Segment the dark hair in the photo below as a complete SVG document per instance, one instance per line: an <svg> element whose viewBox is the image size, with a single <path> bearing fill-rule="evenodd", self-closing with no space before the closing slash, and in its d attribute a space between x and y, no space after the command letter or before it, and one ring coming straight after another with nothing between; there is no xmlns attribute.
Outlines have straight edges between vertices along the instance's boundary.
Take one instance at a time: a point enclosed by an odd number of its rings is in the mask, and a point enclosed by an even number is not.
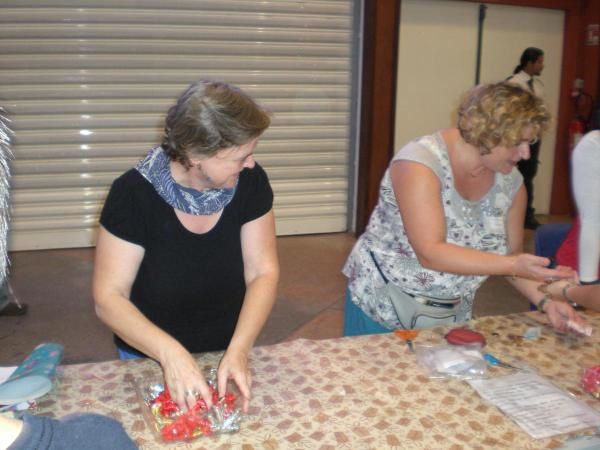
<svg viewBox="0 0 600 450"><path fill-rule="evenodd" d="M222 149L245 144L261 135L270 124L269 114L250 97L238 88L223 82L202 80L190 85L180 96L168 112L161 146L170 159L179 162L186 167L192 167L188 156L193 155L212 156Z"/></svg>
<svg viewBox="0 0 600 450"><path fill-rule="evenodd" d="M521 140L522 130L526 127L532 127L533 133L533 138L538 138L548 125L550 117L541 99L517 85L503 82L493 84L479 85L469 90L465 95L458 110L458 128L462 137L466 142L479 148L481 154L487 154L495 147L499 145L512 146L517 145Z"/></svg>
<svg viewBox="0 0 600 450"><path fill-rule="evenodd" d="M520 59L520 64L515 67L513 74L517 73L524 69L529 62L535 63L540 57L544 55L543 50L535 47L527 47L523 52Z"/></svg>

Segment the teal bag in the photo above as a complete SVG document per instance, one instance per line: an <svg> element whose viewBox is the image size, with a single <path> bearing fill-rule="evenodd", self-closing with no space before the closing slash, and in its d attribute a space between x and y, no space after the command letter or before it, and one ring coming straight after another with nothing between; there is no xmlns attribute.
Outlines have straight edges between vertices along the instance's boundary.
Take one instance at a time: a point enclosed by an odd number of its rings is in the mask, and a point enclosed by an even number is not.
<svg viewBox="0 0 600 450"><path fill-rule="evenodd" d="M12 405L33 400L46 394L52 389L57 367L62 359L64 349L62 345L53 343L44 343L36 347L33 351L23 362L10 376L7 380L0 384L0 405Z"/></svg>

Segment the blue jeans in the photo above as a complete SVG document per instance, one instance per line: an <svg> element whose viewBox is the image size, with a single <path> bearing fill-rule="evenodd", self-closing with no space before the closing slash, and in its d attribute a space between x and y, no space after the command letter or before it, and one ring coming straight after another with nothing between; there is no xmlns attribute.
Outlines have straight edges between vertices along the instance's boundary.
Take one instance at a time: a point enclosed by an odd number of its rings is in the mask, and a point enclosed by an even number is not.
<svg viewBox="0 0 600 450"><path fill-rule="evenodd" d="M352 302L350 290L346 288L346 295L344 317L344 336L354 336L372 334L377 334L388 333L392 331L386 328L366 315L357 305Z"/></svg>
<svg viewBox="0 0 600 450"><path fill-rule="evenodd" d="M118 347L117 348L120 361L121 360L129 360L142 358L143 356L137 353L129 352L131 351L124 350Z"/></svg>

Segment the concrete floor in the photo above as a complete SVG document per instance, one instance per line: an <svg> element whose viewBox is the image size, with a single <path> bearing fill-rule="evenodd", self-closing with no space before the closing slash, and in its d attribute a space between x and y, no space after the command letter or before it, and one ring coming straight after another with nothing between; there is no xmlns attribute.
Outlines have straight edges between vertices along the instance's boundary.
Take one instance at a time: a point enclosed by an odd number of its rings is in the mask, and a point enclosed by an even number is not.
<svg viewBox="0 0 600 450"><path fill-rule="evenodd" d="M108 360L117 358L110 331L95 317L90 290L90 284L93 265L93 248L19 252L12 252L11 284L19 299L30 306L27 315L20 317L0 317L0 366L18 364L39 343L53 341L65 345L64 363L76 363ZM346 233L320 235L278 237L278 248L282 271L277 302L271 315L258 340L257 345L266 345L298 338L321 339L342 336L343 304L346 281L340 270L355 241L353 235ZM478 292L475 309L475 316L503 314L528 310L528 303L513 290L503 278L491 277ZM526 250L532 251L532 232L526 232Z"/></svg>

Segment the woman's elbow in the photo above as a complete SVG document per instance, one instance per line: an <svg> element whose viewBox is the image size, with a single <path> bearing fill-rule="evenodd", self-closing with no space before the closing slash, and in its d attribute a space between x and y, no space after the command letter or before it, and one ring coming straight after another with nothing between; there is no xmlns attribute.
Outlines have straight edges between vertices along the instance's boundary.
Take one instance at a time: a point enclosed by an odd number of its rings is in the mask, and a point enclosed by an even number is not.
<svg viewBox="0 0 600 450"><path fill-rule="evenodd" d="M94 310L96 315L101 321L106 322L105 317L106 317L107 309L106 301L101 295L97 295L94 291L93 293L94 305Z"/></svg>
<svg viewBox="0 0 600 450"><path fill-rule="evenodd" d="M275 288L276 288L279 282L280 273L279 266L277 265L275 266L271 266L260 275L260 278L264 279L268 283Z"/></svg>
<svg viewBox="0 0 600 450"><path fill-rule="evenodd" d="M273 265L270 271L272 279L275 283L277 285L279 281L280 277L280 267L278 263Z"/></svg>
<svg viewBox="0 0 600 450"><path fill-rule="evenodd" d="M415 251L416 257L420 265L424 268L430 270L437 270L438 261L435 256L435 251L430 251L424 250L426 251Z"/></svg>
<svg viewBox="0 0 600 450"><path fill-rule="evenodd" d="M107 322L107 318L111 315L111 311L114 311L116 307L115 294L109 290L98 284L94 284L92 290L92 295L94 302L94 309L97 316L100 320L106 323Z"/></svg>

